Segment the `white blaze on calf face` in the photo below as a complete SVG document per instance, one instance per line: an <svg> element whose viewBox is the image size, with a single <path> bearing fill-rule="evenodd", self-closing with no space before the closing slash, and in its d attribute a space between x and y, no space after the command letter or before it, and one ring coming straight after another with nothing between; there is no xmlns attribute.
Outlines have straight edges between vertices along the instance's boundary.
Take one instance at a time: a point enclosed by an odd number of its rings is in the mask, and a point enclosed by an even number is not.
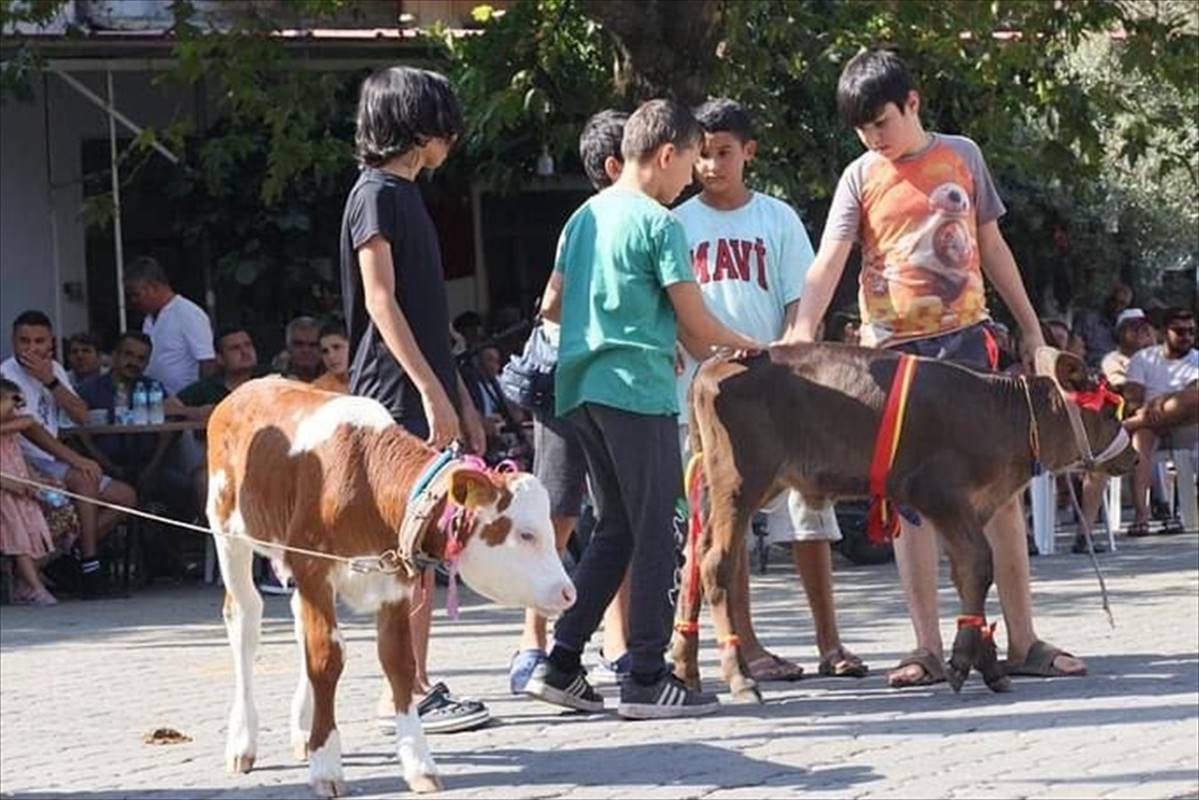
<svg viewBox="0 0 1199 800"><path fill-rule="evenodd" d="M547 616L559 613L572 605L575 597L574 587L562 566L556 550L547 493L543 485L532 475L523 474L509 481L508 487L512 494L511 501L503 511L499 511L495 503L479 508L476 532L467 542L460 558L459 568L465 581L475 590L496 602L532 608ZM501 542L492 545L482 533L486 526L505 518L511 522L507 534Z"/></svg>
<svg viewBox="0 0 1199 800"><path fill-rule="evenodd" d="M371 399L352 396L338 396L322 404L302 420L297 427L289 453L293 456L315 449L331 437L342 424L378 430L395 425L394 420L382 405Z"/></svg>

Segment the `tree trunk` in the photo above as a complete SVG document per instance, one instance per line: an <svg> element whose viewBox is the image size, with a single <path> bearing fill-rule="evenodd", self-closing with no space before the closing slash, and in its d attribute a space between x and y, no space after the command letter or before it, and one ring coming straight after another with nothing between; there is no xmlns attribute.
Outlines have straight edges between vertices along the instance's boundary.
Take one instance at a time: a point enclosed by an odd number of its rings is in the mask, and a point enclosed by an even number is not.
<svg viewBox="0 0 1199 800"><path fill-rule="evenodd" d="M617 41L622 54L616 78L617 89L632 103L658 97L669 97L692 106L707 97L715 71L724 15L721 0L580 0L580 7L585 14L605 26Z"/></svg>

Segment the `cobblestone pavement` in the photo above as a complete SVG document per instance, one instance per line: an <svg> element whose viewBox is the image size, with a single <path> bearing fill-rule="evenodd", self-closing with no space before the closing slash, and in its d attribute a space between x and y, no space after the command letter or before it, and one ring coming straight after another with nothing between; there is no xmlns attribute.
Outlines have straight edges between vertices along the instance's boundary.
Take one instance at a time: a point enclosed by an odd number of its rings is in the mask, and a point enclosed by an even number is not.
<svg viewBox="0 0 1199 800"><path fill-rule="evenodd" d="M874 667L866 680L815 678L767 686L765 706L728 706L715 716L689 721L623 722L609 714L566 716L545 705L506 695L506 664L519 627L519 614L465 595L461 619L436 622L431 663L456 692L485 699L498 720L482 731L430 737L450 797L578 798L939 797L1198 797L1199 791L1199 538L1190 535L1122 543L1119 553L1102 557L1117 624L1108 628L1087 558L1068 554L1033 559L1039 634L1087 658L1092 674L1084 679L1018 679L1012 694L992 695L975 675L957 697L945 686L894 691L885 688L883 674L912 643L894 568L837 564L838 605L845 640ZM232 776L223 772L223 735L232 688L231 660L220 619L221 592L214 587L168 586L139 592L133 599L64 604L49 610L7 607L0 610L0 792L17 798L266 798L307 796L306 767L289 756L287 716L297 663L286 599L269 596L256 673L261 728L258 765L251 774ZM348 786L355 797L396 796L403 788L392 743L373 728L372 715L380 683L370 618L345 615L343 622L350 652L338 702ZM816 671L810 620L796 580L778 550L770 573L754 580L755 617L766 644ZM162 725L178 729L192 741L171 746L142 744L141 735ZM710 684L716 673L711 632L706 630L702 665ZM947 590L941 599L947 635L955 605Z"/></svg>

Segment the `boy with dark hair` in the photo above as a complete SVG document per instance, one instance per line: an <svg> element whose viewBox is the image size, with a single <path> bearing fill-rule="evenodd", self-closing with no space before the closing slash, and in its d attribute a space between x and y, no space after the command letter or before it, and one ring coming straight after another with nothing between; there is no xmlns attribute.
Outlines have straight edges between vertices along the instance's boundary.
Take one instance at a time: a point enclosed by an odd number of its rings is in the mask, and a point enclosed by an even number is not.
<svg viewBox="0 0 1199 800"><path fill-rule="evenodd" d="M756 155L757 145L750 116L742 105L724 97L707 101L694 112L705 132L696 171L704 190L675 209L687 233L692 269L709 310L728 327L765 342L778 339L797 310L805 273L814 255L801 219L787 203L749 189L744 180L745 167ZM821 675L862 677L867 673L864 663L841 645L835 618L830 544L842 538L831 502L817 509L808 505L797 491L788 491L765 510L770 536L777 541L793 541L793 558L805 589L813 615ZM802 676L803 668L765 650L755 635L750 614L748 558L740 554L731 589L738 597L736 626L751 677L758 681L795 680ZM699 365L695 359L686 356L678 384L679 405L685 408L688 389ZM680 416L680 439L684 453L688 452L687 417Z"/></svg>
<svg viewBox="0 0 1199 800"><path fill-rule="evenodd" d="M675 564L672 517L682 486L673 367L676 339L698 352L717 346L755 350L758 342L724 328L707 310L691 275L684 232L677 218L665 208L690 181L701 130L689 111L671 101L655 100L644 104L628 118L622 140L623 170L614 185L592 197L572 215L564 230L555 270L562 273L561 344L556 379L556 411L574 426L584 451L596 504L597 525L574 576L580 599L558 621L549 658L535 667L525 693L548 702L584 711L602 710L604 703L586 679L580 655L627 572L630 586L629 645L632 672L622 683L619 714L627 718L666 718L710 713L718 707L716 697L689 690L666 669L663 654L670 636L673 607L670 595Z"/></svg>
<svg viewBox="0 0 1199 800"><path fill-rule="evenodd" d="M373 73L363 81L357 112L355 143L361 171L347 198L341 228L341 285L351 356L349 383L351 393L372 398L383 404L401 427L441 448L461 436L460 417L465 423L467 444L479 453L486 447L480 418L456 369L449 338L450 320L437 234L415 181L423 170L440 167L464 127L460 106L449 81L439 73L408 67L390 67ZM482 703L457 701L444 684L430 685L426 664L432 603L421 603L411 618L416 689L427 694L417 707L424 730L443 732L469 729L485 723L490 715ZM381 724L390 727L410 709L396 709L388 686L379 707ZM432 584L432 571L427 569L421 583L428 589Z"/></svg>
<svg viewBox="0 0 1199 800"><path fill-rule="evenodd" d="M533 471L549 492L551 517L559 553L564 549L578 521L587 479L585 456L569 421L554 415L535 411L533 415L534 458ZM621 145L627 113L609 109L594 114L586 121L579 140L580 159L594 188L600 192L618 179L622 170ZM519 650L513 656L509 671L510 690L514 694L522 694L534 668L546 655L546 620L531 609L526 612ZM626 582L609 606L604 618L604 658L618 676L627 674L628 659L625 638L628 595ZM550 306L560 300L562 272L555 270L551 275L541 306L543 333L556 349L560 336L560 326L546 315L558 316Z"/></svg>
<svg viewBox="0 0 1199 800"><path fill-rule="evenodd" d="M859 301L862 344L954 361L976 369L995 370L997 349L990 331L983 281L984 272L1022 329L1024 354L1044 345L1038 321L997 221L1005 211L978 147L968 138L926 132L919 119L920 97L903 62L894 53L876 50L860 53L847 64L838 83L837 104L846 122L854 128L868 151L847 167L838 183L819 251L808 273L798 314L785 339L812 342L855 242L862 245ZM997 511L986 531L994 559L995 579L1008 631L1009 671L1014 674L1082 675L1086 666L1072 655L1037 639L1033 625L1025 524L1019 496ZM937 606L938 551L932 526L914 526L905 519L894 549L918 644L887 677L891 686L926 685L944 680L943 653Z"/></svg>

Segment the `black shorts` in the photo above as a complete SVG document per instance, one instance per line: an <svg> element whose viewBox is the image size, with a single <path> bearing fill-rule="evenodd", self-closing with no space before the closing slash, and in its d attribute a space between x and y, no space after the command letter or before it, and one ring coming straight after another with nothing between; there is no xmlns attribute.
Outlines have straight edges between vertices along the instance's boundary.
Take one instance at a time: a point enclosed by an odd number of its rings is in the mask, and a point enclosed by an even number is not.
<svg viewBox="0 0 1199 800"><path fill-rule="evenodd" d="M996 372L999 365L999 352L997 342L987 322L981 322L963 329L940 335L896 344L885 348L913 355L948 361L977 371Z"/></svg>
<svg viewBox="0 0 1199 800"><path fill-rule="evenodd" d="M565 419L537 414L534 417L534 456L533 473L543 483L549 494L551 516L556 517L579 517L581 509L587 476L585 456L574 429Z"/></svg>

